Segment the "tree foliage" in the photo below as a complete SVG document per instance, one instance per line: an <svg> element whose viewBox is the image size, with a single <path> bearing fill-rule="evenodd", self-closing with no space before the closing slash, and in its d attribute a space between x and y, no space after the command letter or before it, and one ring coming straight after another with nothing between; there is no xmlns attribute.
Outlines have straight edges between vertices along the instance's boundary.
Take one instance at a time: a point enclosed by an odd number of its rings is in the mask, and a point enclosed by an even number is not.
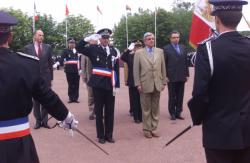
<svg viewBox="0 0 250 163"><path fill-rule="evenodd" d="M59 23L56 22L51 15L43 14L45 15L39 15L39 19L36 21L35 25L35 29L41 29L44 33L45 38L44 42L51 45L53 49L53 54L58 54L59 50L65 48L66 41L65 36L65 19L63 22ZM0 9L10 13L11 15L16 16L19 22L18 25L13 27L13 33L14 35L13 40L11 45L10 45L13 50L17 51L21 51L25 45L30 44L33 40L33 17L29 17L26 13L24 13L20 10L15 10L11 8L7 8L9 9ZM90 21L82 16L83 15L76 16L70 15L68 18L68 36L73 37L77 40L81 40L79 39L82 38L84 34L88 33L92 33L94 32L94 28Z"/></svg>
<svg viewBox="0 0 250 163"><path fill-rule="evenodd" d="M180 31L181 35L181 43L188 45L189 31L191 24L193 5L188 2L176 2L173 8L170 12L160 8L157 9L156 22L157 26L156 33L156 39L157 47L161 48L165 45L169 43L169 33L174 30ZM150 32L154 33L155 31L154 27L155 21L155 13L149 10L145 10L139 9L139 12L134 14L127 17L128 30L128 36L129 40L138 39L142 39L144 32ZM114 28L114 33L113 38L115 46L122 50L127 47L126 42L126 18L124 15L118 24Z"/></svg>
<svg viewBox="0 0 250 163"><path fill-rule="evenodd" d="M67 19L67 24L68 30L67 28L68 37L74 37L78 42L84 36L88 33L94 33L94 27L88 19L84 18L84 16L80 15L77 16L69 15ZM65 47L66 42L65 38L66 34L66 19L64 19L64 21L58 24L57 29L60 36L60 45Z"/></svg>

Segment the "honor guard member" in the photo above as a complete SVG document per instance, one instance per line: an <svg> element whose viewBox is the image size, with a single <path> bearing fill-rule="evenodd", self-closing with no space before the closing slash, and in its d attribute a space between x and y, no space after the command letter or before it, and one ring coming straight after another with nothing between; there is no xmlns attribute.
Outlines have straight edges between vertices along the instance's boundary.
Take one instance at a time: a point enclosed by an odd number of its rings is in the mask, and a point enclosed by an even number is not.
<svg viewBox="0 0 250 163"><path fill-rule="evenodd" d="M64 64L64 71L65 71L68 84L68 93L69 99L68 103L73 103L71 102L79 103L78 99L79 97L79 83L80 77L78 71L78 62L79 64L78 54L75 48L76 43L74 39L75 38L70 38L66 41L68 41L68 48L63 50L61 56L61 62L65 63Z"/></svg>
<svg viewBox="0 0 250 163"><path fill-rule="evenodd" d="M7 13L0 11L0 86L0 107L1 105L0 114L0 155L1 163L12 163L16 162L23 163L40 163L30 131L28 116L32 109L32 97L42 104L52 116L61 121L63 120L62 127L67 128L75 128L77 123L72 114L68 110L59 98L47 85L43 78L41 77L40 72L39 60L37 57L28 55L23 53L15 53L9 49L9 44L12 39L11 27L18 23L17 19Z"/></svg>
<svg viewBox="0 0 250 163"><path fill-rule="evenodd" d="M113 134L114 114L115 94L115 90L119 85L119 59L116 51L114 47L109 45L109 38L112 33L110 29L105 28L98 31L97 34L101 34L101 38L99 39L100 43L99 45L92 45L84 46L88 43L82 39L77 46L77 50L82 54L88 56L92 63L93 68L92 70L92 74L88 83L89 86L92 87L94 96L94 104L96 116L96 122L97 136L99 143L105 143L105 141L112 143L114 143ZM104 123L103 120L103 109L104 111Z"/></svg>
<svg viewBox="0 0 250 163"><path fill-rule="evenodd" d="M215 26L220 35L215 39L210 39L200 44L197 49L195 65L195 73L192 97L188 104L194 125L198 125L202 124L203 136L203 145L205 149L206 158L208 163L250 163L250 75L250 39L240 34L236 29L242 17L242 6L248 3L246 0L210 0L209 3L213 5L213 9L212 13L215 17Z"/></svg>
<svg viewBox="0 0 250 163"><path fill-rule="evenodd" d="M128 72L127 85L129 88L129 96L130 108L133 114L132 113L135 123L141 123L142 121L142 113L140 99L140 94L138 90L135 86L133 74L133 68L134 58L135 52L143 47L143 42L140 40L133 40L130 44L128 48L123 54L121 57L121 61L122 60L126 63L127 63L128 68Z"/></svg>

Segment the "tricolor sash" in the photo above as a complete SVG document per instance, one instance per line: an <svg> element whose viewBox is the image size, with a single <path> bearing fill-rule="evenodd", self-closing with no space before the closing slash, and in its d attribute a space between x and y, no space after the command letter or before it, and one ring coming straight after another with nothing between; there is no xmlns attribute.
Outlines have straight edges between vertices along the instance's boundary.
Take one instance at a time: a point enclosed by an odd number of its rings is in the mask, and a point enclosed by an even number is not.
<svg viewBox="0 0 250 163"><path fill-rule="evenodd" d="M68 60L70 61L65 61L64 63L65 65L72 64L78 64L78 61L74 60Z"/></svg>
<svg viewBox="0 0 250 163"><path fill-rule="evenodd" d="M24 118L12 119L13 120L0 121L0 140L6 140L16 138L22 137L30 134L30 129L28 119L28 117L22 117Z"/></svg>

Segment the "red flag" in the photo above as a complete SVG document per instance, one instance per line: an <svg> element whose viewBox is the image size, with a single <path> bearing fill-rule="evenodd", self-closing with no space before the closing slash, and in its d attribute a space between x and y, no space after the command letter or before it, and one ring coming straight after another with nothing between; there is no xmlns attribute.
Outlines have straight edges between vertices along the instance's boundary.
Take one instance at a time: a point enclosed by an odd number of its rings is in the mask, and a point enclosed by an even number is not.
<svg viewBox="0 0 250 163"><path fill-rule="evenodd" d="M65 16L68 16L69 14L69 12L67 4L66 5Z"/></svg>
<svg viewBox="0 0 250 163"><path fill-rule="evenodd" d="M193 48L197 48L198 43L209 37L211 34L211 28L215 29L213 28L215 27L214 23L214 20L212 16L210 14L211 10L211 6L208 2L208 0L198 0L196 4L195 9L193 14L191 27L189 35L189 42L190 44Z"/></svg>
<svg viewBox="0 0 250 163"><path fill-rule="evenodd" d="M102 11L100 9L98 5L97 6L97 10L102 16Z"/></svg>
<svg viewBox="0 0 250 163"><path fill-rule="evenodd" d="M35 2L34 4L34 21L38 21L39 19L39 18L38 11L37 13Z"/></svg>
<svg viewBox="0 0 250 163"><path fill-rule="evenodd" d="M127 10L131 11L131 7L126 4L126 10Z"/></svg>

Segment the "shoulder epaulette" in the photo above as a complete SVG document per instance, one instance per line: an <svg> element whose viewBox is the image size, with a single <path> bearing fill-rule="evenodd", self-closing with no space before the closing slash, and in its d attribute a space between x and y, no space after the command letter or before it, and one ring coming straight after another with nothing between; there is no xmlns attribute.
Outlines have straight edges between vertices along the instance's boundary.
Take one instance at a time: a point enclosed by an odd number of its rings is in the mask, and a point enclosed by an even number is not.
<svg viewBox="0 0 250 163"><path fill-rule="evenodd" d="M215 40L217 37L213 36L210 37L204 40L197 44L205 44L206 42Z"/></svg>
<svg viewBox="0 0 250 163"><path fill-rule="evenodd" d="M17 52L18 55L29 58L36 60L40 61L39 60L39 58L35 56L26 54L21 52Z"/></svg>

